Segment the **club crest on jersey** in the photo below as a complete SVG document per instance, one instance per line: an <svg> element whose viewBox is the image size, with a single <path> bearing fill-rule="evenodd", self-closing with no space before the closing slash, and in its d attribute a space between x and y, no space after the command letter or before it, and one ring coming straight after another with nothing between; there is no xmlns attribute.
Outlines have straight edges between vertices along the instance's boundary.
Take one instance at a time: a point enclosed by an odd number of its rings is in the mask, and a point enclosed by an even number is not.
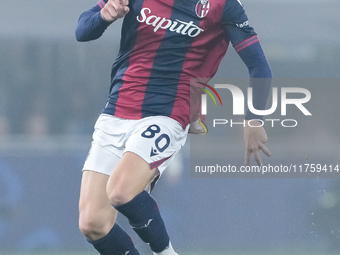
<svg viewBox="0 0 340 255"><path fill-rule="evenodd" d="M210 5L210 2L207 0L199 0L196 5L196 6L195 10L198 17L200 18L204 18L208 13Z"/></svg>

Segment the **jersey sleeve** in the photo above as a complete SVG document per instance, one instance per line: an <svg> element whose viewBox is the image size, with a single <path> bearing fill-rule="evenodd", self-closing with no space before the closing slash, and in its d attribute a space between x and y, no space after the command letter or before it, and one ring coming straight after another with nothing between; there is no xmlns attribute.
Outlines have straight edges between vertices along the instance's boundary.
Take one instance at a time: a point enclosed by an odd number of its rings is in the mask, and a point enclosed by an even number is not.
<svg viewBox="0 0 340 255"><path fill-rule="evenodd" d="M258 110L263 110L265 109L271 86L271 81L272 75L270 67L261 46L257 35L253 28L249 24L248 18L242 5L240 0L228 0L224 8L222 24L227 40L230 40L233 46L242 60L248 68L250 80L249 86L253 88L253 107ZM244 119L262 119L263 117L254 114L248 110Z"/></svg>
<svg viewBox="0 0 340 255"><path fill-rule="evenodd" d="M224 6L222 22L223 29L227 39L230 40L236 51L238 52L248 46L258 41L257 35L253 28L249 24L248 18L246 14L242 4L241 4L240 0L227 0L225 6Z"/></svg>
<svg viewBox="0 0 340 255"><path fill-rule="evenodd" d="M80 16L78 22L75 32L76 37L77 41L88 41L97 39L102 36L102 35L107 28L111 23L104 20L101 15L100 10L104 7L108 0L99 0L97 4L93 7L87 11L83 12Z"/></svg>
<svg viewBox="0 0 340 255"><path fill-rule="evenodd" d="M249 72L250 82L249 86L253 88L253 96L252 96L254 108L258 110L265 110L268 97L270 92L272 77L271 69L259 42L257 42L245 48L238 53L241 58L247 67ZM260 116L253 113L248 109L246 114L245 119L263 119L263 116Z"/></svg>

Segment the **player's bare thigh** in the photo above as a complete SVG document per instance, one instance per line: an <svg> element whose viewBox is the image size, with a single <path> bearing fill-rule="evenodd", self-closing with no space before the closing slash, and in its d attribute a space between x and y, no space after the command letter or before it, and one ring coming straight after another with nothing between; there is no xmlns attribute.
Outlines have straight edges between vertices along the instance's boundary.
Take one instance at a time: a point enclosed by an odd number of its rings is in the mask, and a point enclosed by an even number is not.
<svg viewBox="0 0 340 255"><path fill-rule="evenodd" d="M107 196L106 189L107 183L110 176L92 171L84 170L82 178L80 195L79 204L79 227L81 231L88 239L93 240L97 240L106 235L112 228L115 222L117 216L117 212L112 206L110 201Z"/></svg>
<svg viewBox="0 0 340 255"><path fill-rule="evenodd" d="M125 204L130 201L136 196L141 193L155 176L159 174L157 168L151 169L149 164L146 161L136 154L132 152L126 152L116 166L108 181L107 190L107 194L112 204L117 205Z"/></svg>

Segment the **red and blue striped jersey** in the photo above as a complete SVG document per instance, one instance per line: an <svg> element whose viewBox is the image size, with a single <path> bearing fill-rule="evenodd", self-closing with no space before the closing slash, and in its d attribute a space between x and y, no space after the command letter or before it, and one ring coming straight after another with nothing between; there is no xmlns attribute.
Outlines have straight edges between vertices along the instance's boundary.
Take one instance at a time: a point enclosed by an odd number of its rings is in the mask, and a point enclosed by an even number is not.
<svg viewBox="0 0 340 255"><path fill-rule="evenodd" d="M197 78L206 78L205 81L214 76L222 59L226 52L230 41L238 52L259 41L257 35L249 24L243 7L239 0L130 0L129 4L130 10L123 21L119 54L112 66L110 95L103 113L109 114L128 119L139 119L144 117L160 115L172 117L184 127L190 122L190 80ZM100 0L97 5L80 17L80 21L92 15L92 21L87 29L85 38L78 40L91 40L100 37L109 24L101 18L99 13L108 0Z"/></svg>

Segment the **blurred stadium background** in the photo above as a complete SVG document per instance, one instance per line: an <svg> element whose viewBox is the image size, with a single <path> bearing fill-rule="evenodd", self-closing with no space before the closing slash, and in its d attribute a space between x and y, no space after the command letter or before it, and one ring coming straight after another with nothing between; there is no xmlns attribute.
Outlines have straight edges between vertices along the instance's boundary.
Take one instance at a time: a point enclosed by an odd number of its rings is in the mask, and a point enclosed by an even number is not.
<svg viewBox="0 0 340 255"><path fill-rule="evenodd" d="M105 102L109 87L111 64L118 51L120 31L118 22L112 25L100 40L87 43L76 43L73 31L80 13L94 5L96 0L56 0L44 2L36 0L0 1L0 254L96 254L77 229L77 207L82 165L89 147L93 125ZM340 254L340 180L333 179L191 179L189 171L188 145L180 156L155 189L154 195L158 200L174 244L183 255L201 254L222 255L269 254L273 255ZM336 0L297 0L293 1L265 0L243 0L251 22L260 36L275 77L284 78L306 78L335 79L339 78L340 41L339 24L340 1ZM308 129L285 133L273 130L268 133L272 139L273 157L284 155L288 162L296 146L303 155L304 150L334 163L340 161L339 112L339 87L316 86L311 88L313 99L310 106L319 118L314 118ZM216 77L247 77L247 70L231 48ZM242 157L243 151L241 147L233 151L228 150L228 158ZM151 254L145 245L132 233L143 254ZM128 228L126 221L120 217L120 223Z"/></svg>

